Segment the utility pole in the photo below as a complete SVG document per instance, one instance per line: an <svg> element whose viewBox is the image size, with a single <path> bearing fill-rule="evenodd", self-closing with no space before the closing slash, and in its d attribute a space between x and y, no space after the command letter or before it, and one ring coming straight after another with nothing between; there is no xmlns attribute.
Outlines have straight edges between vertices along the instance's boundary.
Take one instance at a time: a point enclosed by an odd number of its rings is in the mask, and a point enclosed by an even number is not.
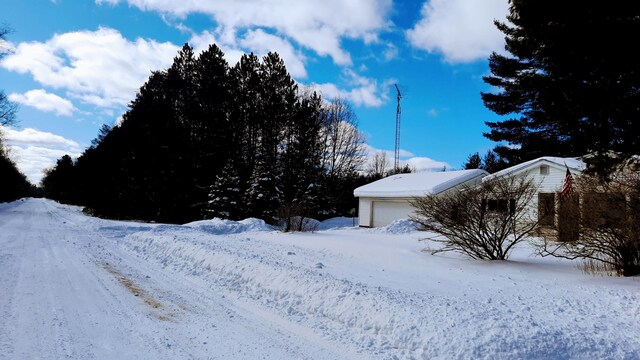
<svg viewBox="0 0 640 360"><path fill-rule="evenodd" d="M397 98L396 121L395 145L394 169L397 171L399 168L399 164L400 142L400 130L401 110L401 106L400 102L402 97L401 93L397 84L394 84L397 91Z"/></svg>

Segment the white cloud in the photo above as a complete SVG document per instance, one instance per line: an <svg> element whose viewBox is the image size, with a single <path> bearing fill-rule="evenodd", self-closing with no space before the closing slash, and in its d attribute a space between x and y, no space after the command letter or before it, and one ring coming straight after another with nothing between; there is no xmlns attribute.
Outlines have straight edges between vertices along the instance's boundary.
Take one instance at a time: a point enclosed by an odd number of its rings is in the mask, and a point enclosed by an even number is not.
<svg viewBox="0 0 640 360"><path fill-rule="evenodd" d="M45 86L65 90L69 96L100 107L115 107L125 105L135 97L136 92L149 76L152 70L158 70L168 67L179 48L170 42L160 43L153 40L139 38L134 41L126 40L116 29L100 28L96 31L81 31L58 34L46 42L24 42L15 46L13 52L5 57L0 64L3 68L20 73L30 73L36 81Z"/></svg>
<svg viewBox="0 0 640 360"><path fill-rule="evenodd" d="M442 171L443 167L449 170L453 168L448 163L431 159L432 158L417 156L411 152L400 148L399 156L400 158L400 166L408 165L417 172L438 171ZM387 158L389 167L393 167L394 163L395 152L392 150L377 149L365 143L365 148L366 156L368 159L366 163L369 163L376 153L383 152Z"/></svg>
<svg viewBox="0 0 640 360"><path fill-rule="evenodd" d="M237 63L245 52L240 48L235 38L231 43L227 42L223 42L212 33L208 31L204 31L198 34L192 33L189 43L194 49L194 53L198 54L207 49L210 44L216 44L224 53L225 60L232 66ZM188 31L192 31L189 28Z"/></svg>
<svg viewBox="0 0 640 360"><path fill-rule="evenodd" d="M383 51L383 59L386 63L398 57L399 52L398 48L394 45L389 43L390 44L386 44L386 48Z"/></svg>
<svg viewBox="0 0 640 360"><path fill-rule="evenodd" d="M276 52L284 61L287 69L293 77L300 79L308 77L304 63L305 58L301 53L295 50L290 42L280 37L266 33L262 30L257 30L249 31L246 36L242 39L241 44L244 48L250 49L258 55L263 56L270 52Z"/></svg>
<svg viewBox="0 0 640 360"><path fill-rule="evenodd" d="M386 80L380 84L377 80L359 75L350 69L345 69L344 73L346 78L345 82L347 83L348 89L341 89L336 84L330 83L323 83L321 84L313 83L308 86L322 94L324 98L329 99L340 97L348 100L357 106L374 107L379 107L389 100L388 91L396 80L390 79Z"/></svg>
<svg viewBox="0 0 640 360"><path fill-rule="evenodd" d="M429 0L424 4L421 12L422 17L414 27L406 32L409 42L415 47L429 52L442 54L447 62L455 63L476 61L488 57L492 51L502 51L504 46L504 36L494 25L493 20L505 21L508 10L508 0Z"/></svg>
<svg viewBox="0 0 640 360"><path fill-rule="evenodd" d="M400 161L402 165L408 164L409 166L417 172L434 171L440 171L444 168L451 171L452 167L445 162L434 160L430 158L426 157L411 157L413 158L405 159Z"/></svg>
<svg viewBox="0 0 640 360"><path fill-rule="evenodd" d="M13 51L13 44L10 42L3 39L0 39L0 54L8 53L9 52Z"/></svg>
<svg viewBox="0 0 640 360"><path fill-rule="evenodd" d="M390 25L387 19L391 11L392 0L327 0L323 1L309 0L290 1L286 0L215 0L201 0L177 1L171 0L96 0L96 2L114 5L120 2L125 2L142 10L155 11L181 18L193 13L199 13L211 16L218 25L217 31L223 40L235 38L237 33L247 30L258 28L274 29L278 33L311 50L322 56L330 56L336 64L346 65L351 63L350 55L340 46L342 38L360 39L366 42L376 41L380 32L386 30Z"/></svg>
<svg viewBox="0 0 640 360"><path fill-rule="evenodd" d="M307 72L305 66L305 57L300 51L296 51L290 41L281 37L267 33L260 29L247 31L242 38L228 38L223 40L207 30L198 34L192 34L189 44L193 47L196 53L206 50L210 44L215 43L225 54L225 59L232 67L239 61L243 54L251 52L260 57L265 55L270 52L276 52L284 61L287 69L294 78L303 79L307 77Z"/></svg>
<svg viewBox="0 0 640 360"><path fill-rule="evenodd" d="M57 159L66 154L74 158L79 156L82 150L79 144L62 136L29 128L21 130L5 127L1 127L0 131L2 134L4 145L8 148L10 157L15 161L18 168L33 184L38 184L43 176L42 171L54 165Z"/></svg>
<svg viewBox="0 0 640 360"><path fill-rule="evenodd" d="M58 116L70 116L77 110L69 100L65 99L41 89L35 89L22 94L13 93L8 96L9 100L28 106L33 107L41 111L54 113Z"/></svg>

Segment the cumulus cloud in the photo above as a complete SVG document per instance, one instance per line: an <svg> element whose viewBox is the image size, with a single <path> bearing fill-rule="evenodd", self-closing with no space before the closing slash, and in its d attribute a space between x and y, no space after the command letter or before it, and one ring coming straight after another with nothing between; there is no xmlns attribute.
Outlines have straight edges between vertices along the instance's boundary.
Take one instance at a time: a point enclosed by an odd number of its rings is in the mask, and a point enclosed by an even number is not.
<svg viewBox="0 0 640 360"><path fill-rule="evenodd" d="M67 139L62 136L29 128L21 130L5 127L1 127L0 132L2 133L4 145L8 148L10 157L15 161L18 168L33 184L38 184L42 178L44 170L54 165L57 159L66 154L75 158L79 156L82 150L79 144L72 140Z"/></svg>
<svg viewBox="0 0 640 360"><path fill-rule="evenodd" d="M58 116L70 116L77 110L69 100L65 99L41 89L35 89L22 94L13 93L8 96L9 100L24 105L32 107L45 112L52 112Z"/></svg>
<svg viewBox="0 0 640 360"><path fill-rule="evenodd" d="M204 0L177 1L169 0L96 0L96 2L114 5L123 1L144 11L155 11L181 18L194 13L210 15L218 25L217 31L222 37L235 38L237 33L247 30L258 28L272 29L302 46L312 50L322 56L330 56L336 64L346 65L351 63L350 55L341 46L342 38L360 39L366 42L376 41L380 32L386 30L390 25L388 19L392 4L392 0L327 0L323 1L307 0L294 1L284 0L220 0L216 1Z"/></svg>
<svg viewBox="0 0 640 360"><path fill-rule="evenodd" d="M388 101L388 90L396 80L388 79L381 83L374 79L359 75L349 68L344 71L347 88L339 88L335 83L313 83L307 86L317 91L322 94L324 98L331 99L339 97L348 100L357 106L374 107L379 107Z"/></svg>
<svg viewBox="0 0 640 360"><path fill-rule="evenodd" d="M450 165L445 162L439 161L426 157L414 157L406 159L400 161L402 165L408 164L409 166L417 172L437 171L441 171L444 169L453 169Z"/></svg>
<svg viewBox="0 0 640 360"><path fill-rule="evenodd" d="M205 31L198 34L192 34L189 44L193 47L196 53L206 50L210 44L215 43L225 54L225 60L232 66L238 62L243 54L251 52L260 57L265 55L270 52L276 52L283 60L287 69L292 76L297 79L303 79L307 77L307 72L305 66L305 57L301 52L296 50L290 41L286 39L266 32L261 29L247 31L241 38L223 39L208 31Z"/></svg>
<svg viewBox="0 0 640 360"><path fill-rule="evenodd" d="M408 165L417 172L442 171L443 168L452 169L452 167L447 163L442 161L438 161L427 157L417 156L413 153L404 149L400 149L399 155L400 159L400 166ZM367 144L365 144L367 163L371 162L375 155L375 154L380 152L384 153L388 160L388 165L393 168L395 152L391 150L378 149Z"/></svg>
<svg viewBox="0 0 640 360"><path fill-rule="evenodd" d="M508 0L429 0L422 6L421 18L415 26L406 32L407 37L412 46L429 52L442 54L447 62L455 63L470 62L487 58L492 51L502 51L504 46L504 36L494 25L493 20L505 21L508 10Z"/></svg>
<svg viewBox="0 0 640 360"><path fill-rule="evenodd" d="M260 56L266 55L269 52L276 52L283 60L288 70L292 76L299 79L306 78L307 74L304 63L305 58L300 52L296 51L290 42L280 37L267 33L260 29L249 31L246 36L242 39L241 44L244 48L250 49Z"/></svg>
<svg viewBox="0 0 640 360"><path fill-rule="evenodd" d="M21 73L30 73L36 81L45 86L66 91L68 96L79 99L84 102L101 107L115 107L125 105L134 98L137 90L149 76L151 71L168 67L179 48L169 42L161 43L151 40L139 38L134 41L126 40L116 29L100 28L96 31L81 31L58 34L46 42L24 42L16 45L11 53L4 58L0 64L5 69Z"/></svg>

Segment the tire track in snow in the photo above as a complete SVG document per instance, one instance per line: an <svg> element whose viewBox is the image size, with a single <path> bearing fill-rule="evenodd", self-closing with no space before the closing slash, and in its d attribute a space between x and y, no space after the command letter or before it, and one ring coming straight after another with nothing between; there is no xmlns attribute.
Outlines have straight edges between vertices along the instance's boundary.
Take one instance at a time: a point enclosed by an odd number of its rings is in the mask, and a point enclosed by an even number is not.
<svg viewBox="0 0 640 360"><path fill-rule="evenodd" d="M163 331L156 331L160 345L167 347L176 354L173 358L254 358L277 359L333 359L342 358L342 350L318 340L309 342L312 336L297 337L295 333L303 328L292 328L291 324L279 327L287 321L274 319L272 315L266 314L260 318L256 318L256 313L241 307L213 289L206 283L166 271L152 262L144 261L128 252L121 251L114 243L120 240L119 228L123 226L122 222L112 226L115 222L82 217L61 209L57 214L62 221L83 229L83 233L94 240L83 242L82 250L91 253L97 264L107 263L121 276L127 279L124 287L118 277L110 276L132 299L131 291L126 289L129 284L143 289L146 294L162 304L164 308L177 310L179 315L173 317L174 321L160 321ZM181 227L158 225L159 228L176 230ZM141 224L130 224L139 229ZM141 226L147 228L156 226Z"/></svg>

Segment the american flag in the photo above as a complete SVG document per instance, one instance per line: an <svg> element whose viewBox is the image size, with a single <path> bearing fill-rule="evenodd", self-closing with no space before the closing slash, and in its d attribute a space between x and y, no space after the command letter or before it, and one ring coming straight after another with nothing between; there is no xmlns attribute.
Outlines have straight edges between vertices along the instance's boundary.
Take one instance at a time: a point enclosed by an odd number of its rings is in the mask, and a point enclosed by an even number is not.
<svg viewBox="0 0 640 360"><path fill-rule="evenodd" d="M561 198L566 198L572 195L574 191L573 184L573 179L570 171L568 167L565 164L567 171L566 169L566 173L561 193Z"/></svg>

